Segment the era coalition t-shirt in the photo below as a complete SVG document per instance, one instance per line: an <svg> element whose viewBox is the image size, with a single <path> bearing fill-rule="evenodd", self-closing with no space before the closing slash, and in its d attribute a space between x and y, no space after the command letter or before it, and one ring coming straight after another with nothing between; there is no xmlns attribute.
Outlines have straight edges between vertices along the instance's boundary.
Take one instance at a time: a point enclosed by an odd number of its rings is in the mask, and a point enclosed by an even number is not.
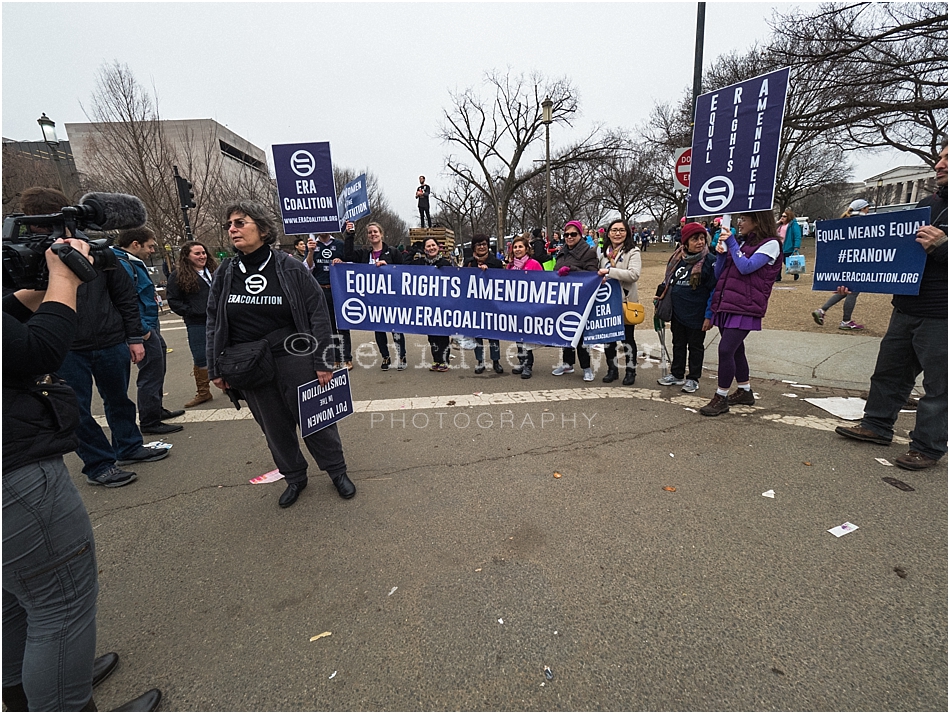
<svg viewBox="0 0 950 714"><path fill-rule="evenodd" d="M262 339L269 333L281 328L293 328L294 324L290 304L279 283L276 267L276 259L270 247L266 245L251 253L237 258L232 269L230 292L226 305L230 343L237 344Z"/></svg>
<svg viewBox="0 0 950 714"><path fill-rule="evenodd" d="M344 259L343 248L343 242L339 240L333 240L328 244L317 241L316 247L313 252L314 267L312 273L317 282L325 286L330 286L330 266L335 258Z"/></svg>

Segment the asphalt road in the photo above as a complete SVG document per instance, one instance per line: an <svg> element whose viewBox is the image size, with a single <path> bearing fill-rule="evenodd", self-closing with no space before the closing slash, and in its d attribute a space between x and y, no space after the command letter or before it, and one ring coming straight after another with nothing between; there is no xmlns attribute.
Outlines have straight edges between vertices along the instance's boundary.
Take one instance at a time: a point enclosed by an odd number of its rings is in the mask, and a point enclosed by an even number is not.
<svg viewBox="0 0 950 714"><path fill-rule="evenodd" d="M112 491L85 484L75 455L66 458L93 520L100 571L98 652L119 651L120 669L95 692L102 711L156 685L164 691L163 711L329 710L947 710L947 468L914 474L877 463L907 449L858 444L833 435L836 418L787 394L788 384L756 380L757 404L711 420L692 412L711 398L713 379L695 396L655 385L659 370L643 367L633 388L582 381L580 374L553 378L554 349L539 350L535 379L471 374L471 353L454 353L469 366L440 375L417 368L424 338L409 335L410 370L354 369L354 400L397 400L344 419L340 427L356 498L343 502L326 476L312 469L309 487L290 510L276 506L284 484L249 485L248 480L274 468L262 435L252 420L190 422L167 440L174 445L169 459L137 467L138 482ZM166 405L175 408L194 394L185 331L165 329L170 347ZM495 404L467 406L461 396L499 394ZM838 539L826 531L847 521L859 529ZM916 489L905 493L881 480L893 475ZM913 426L912 414L900 416L900 434ZM221 396L197 411L225 408ZM437 407L419 407L430 396L442 397Z"/></svg>

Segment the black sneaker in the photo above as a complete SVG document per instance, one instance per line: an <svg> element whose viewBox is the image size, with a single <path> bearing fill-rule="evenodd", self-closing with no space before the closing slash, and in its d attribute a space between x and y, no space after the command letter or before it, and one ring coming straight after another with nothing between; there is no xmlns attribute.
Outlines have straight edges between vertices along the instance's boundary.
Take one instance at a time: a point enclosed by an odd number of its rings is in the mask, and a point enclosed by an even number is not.
<svg viewBox="0 0 950 714"><path fill-rule="evenodd" d="M161 414L162 414L161 419L166 420L175 418L185 415L185 410L183 409L171 411L167 409L163 408Z"/></svg>
<svg viewBox="0 0 950 714"><path fill-rule="evenodd" d="M114 464L101 474L94 478L87 476L87 483L94 485L100 485L109 488L117 488L131 483L137 480L137 475L133 472L124 471Z"/></svg>
<svg viewBox="0 0 950 714"><path fill-rule="evenodd" d="M119 465L125 465L142 462L152 462L161 460L165 458L169 455L169 450L164 448L152 448L143 446L131 455L116 462Z"/></svg>
<svg viewBox="0 0 950 714"><path fill-rule="evenodd" d="M183 426L180 424L166 424L162 422L158 422L157 424L149 425L142 425L140 429L141 433L145 435L163 435L178 432L183 430Z"/></svg>
<svg viewBox="0 0 950 714"><path fill-rule="evenodd" d="M388 371L390 367L391 362L389 357L383 359L380 369L384 371Z"/></svg>

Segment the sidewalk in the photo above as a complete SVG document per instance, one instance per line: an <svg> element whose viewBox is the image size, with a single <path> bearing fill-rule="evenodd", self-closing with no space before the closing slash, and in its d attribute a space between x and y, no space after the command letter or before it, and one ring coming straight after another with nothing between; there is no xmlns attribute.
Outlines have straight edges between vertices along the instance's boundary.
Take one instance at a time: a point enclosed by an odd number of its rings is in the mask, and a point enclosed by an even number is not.
<svg viewBox="0 0 950 714"><path fill-rule="evenodd" d="M751 333L746 341L746 350L753 378L778 380L789 379L812 385L861 390L866 390L873 372L881 339L852 333L815 334L796 331L765 330ZM659 341L655 331L637 329L637 346L655 358L659 355ZM704 368L715 371L717 367L719 335L714 329L712 338L707 340ZM672 350L672 339L667 328L666 340L668 349Z"/></svg>

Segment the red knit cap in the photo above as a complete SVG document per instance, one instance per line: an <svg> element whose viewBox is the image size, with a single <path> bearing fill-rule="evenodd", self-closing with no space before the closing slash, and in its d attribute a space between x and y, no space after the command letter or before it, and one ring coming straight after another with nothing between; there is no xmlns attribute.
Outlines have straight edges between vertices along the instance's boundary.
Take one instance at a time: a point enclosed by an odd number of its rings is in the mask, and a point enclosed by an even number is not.
<svg viewBox="0 0 950 714"><path fill-rule="evenodd" d="M702 224L695 222L684 224L682 230L681 239L684 245L686 244L690 237L700 234L706 235L706 229Z"/></svg>

